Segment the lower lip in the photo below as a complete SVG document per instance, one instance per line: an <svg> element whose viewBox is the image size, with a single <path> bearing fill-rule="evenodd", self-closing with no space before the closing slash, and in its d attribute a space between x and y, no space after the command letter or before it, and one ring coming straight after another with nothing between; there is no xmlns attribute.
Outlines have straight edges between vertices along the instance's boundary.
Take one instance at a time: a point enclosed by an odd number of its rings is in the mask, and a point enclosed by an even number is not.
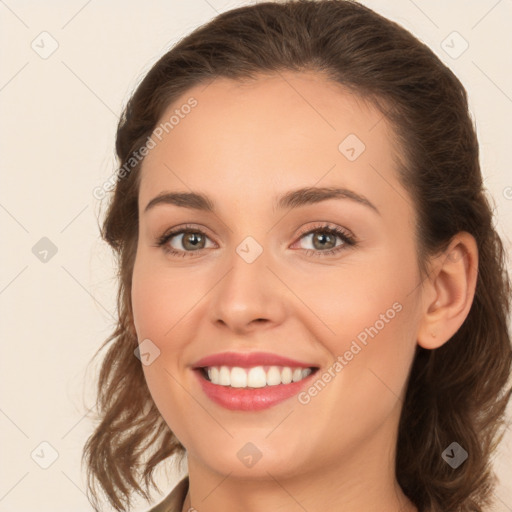
<svg viewBox="0 0 512 512"><path fill-rule="evenodd" d="M260 388L234 388L230 386L225 386L213 384L202 375L200 370L194 370L195 373L205 394L214 402L230 410L255 411L267 409L296 395L309 383L316 371L312 372L309 376L297 382L293 382L289 384L281 384L273 386L267 386Z"/></svg>

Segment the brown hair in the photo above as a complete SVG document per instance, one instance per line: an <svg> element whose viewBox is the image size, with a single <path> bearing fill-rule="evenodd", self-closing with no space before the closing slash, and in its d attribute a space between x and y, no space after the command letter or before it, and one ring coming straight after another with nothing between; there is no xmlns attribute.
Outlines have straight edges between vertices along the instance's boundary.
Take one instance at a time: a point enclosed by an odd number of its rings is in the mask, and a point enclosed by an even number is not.
<svg viewBox="0 0 512 512"><path fill-rule="evenodd" d="M226 11L181 40L151 68L128 102L117 127L116 151L122 168L147 141L167 107L191 87L221 77L243 80L282 70L315 71L344 86L358 96L372 101L390 121L402 151L398 176L412 197L417 213L416 240L418 264L424 278L428 277L428 259L446 248L454 234L464 230L475 237L479 253L479 268L475 295L469 314L456 334L440 348L428 351L417 345L401 415L397 442L396 477L404 492L420 510L482 511L490 502L495 479L490 466L491 456L502 437L505 409L512 392L507 386L512 362L511 344L507 326L511 289L503 245L493 225L493 213L482 182L476 133L468 110L467 93L458 79L428 47L399 25L351 0L301 0L284 2L266 2ZM96 480L116 510L130 509L133 490L148 499L149 482L156 487L152 474L159 463L174 454L182 463L185 451L160 414L151 398L139 359L133 355L137 345L130 299L131 281L138 234L138 199L140 162L127 173L119 175L102 228L102 237L114 250L119 263L118 326L98 351L109 344L96 387L99 423L83 449L88 471L88 488L97 503ZM440 455L455 440L469 453L469 458L455 470ZM144 477L144 489L138 483Z"/></svg>

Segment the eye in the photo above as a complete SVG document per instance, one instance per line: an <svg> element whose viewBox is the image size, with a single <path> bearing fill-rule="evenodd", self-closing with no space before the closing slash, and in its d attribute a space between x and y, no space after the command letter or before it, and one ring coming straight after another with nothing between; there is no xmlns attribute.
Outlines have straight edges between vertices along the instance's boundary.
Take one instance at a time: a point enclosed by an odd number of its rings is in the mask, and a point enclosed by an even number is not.
<svg viewBox="0 0 512 512"><path fill-rule="evenodd" d="M298 239L308 239L313 244L313 248L308 248L304 249L308 255L319 256L331 255L339 252L349 247L353 247L357 245L355 238L347 231L341 228L327 224L322 224L301 233ZM156 246L161 247L165 253L173 256L186 257L194 257L194 253L201 254L203 250L207 248L206 243L209 238L204 231L191 225L176 228L166 233L157 239ZM342 241L337 244L337 239ZM176 237L176 241L172 240Z"/></svg>
<svg viewBox="0 0 512 512"><path fill-rule="evenodd" d="M200 252L205 248L206 240L209 238L204 231L193 226L182 226L164 234L158 238L156 246L164 248L163 249L165 253L175 256L191 256L191 253L196 252ZM171 240L176 237L176 241ZM180 247L184 248L186 250L182 250Z"/></svg>
<svg viewBox="0 0 512 512"><path fill-rule="evenodd" d="M327 224L322 224L324 225L317 226L300 234L300 239L307 239L314 246L310 248L305 249L308 255L319 256L333 255L349 247L353 247L357 245L355 238L347 231L341 228ZM337 243L337 239L341 240L341 243Z"/></svg>

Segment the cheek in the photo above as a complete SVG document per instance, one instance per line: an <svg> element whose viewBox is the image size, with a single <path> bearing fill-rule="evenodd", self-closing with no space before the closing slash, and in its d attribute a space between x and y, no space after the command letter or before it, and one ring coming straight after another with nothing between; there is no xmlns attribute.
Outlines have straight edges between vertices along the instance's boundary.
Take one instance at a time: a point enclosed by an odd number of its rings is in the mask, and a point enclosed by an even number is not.
<svg viewBox="0 0 512 512"><path fill-rule="evenodd" d="M317 272L314 278L306 278L295 275L288 276L289 281L294 283L294 290L315 314L319 324L319 336L330 344L332 349L345 350L343 341L351 340L357 337L363 341L375 332L374 326L379 333L391 332L390 324L400 324L404 315L403 310L417 280L415 267L406 260L403 255L384 248L379 251L373 251L367 261L340 262L339 269L328 267L324 273ZM330 336L325 328L329 328Z"/></svg>
<svg viewBox="0 0 512 512"><path fill-rule="evenodd" d="M183 288L163 278L163 272L147 259L138 256L134 267L131 296L135 326L139 343L148 338L160 351L151 363L142 365L145 379L154 402L160 413L178 439L186 439L190 425L186 425L175 412L185 410L190 397L180 384L182 380L178 368L180 364L180 352L186 336L181 332L183 320L173 329L183 314ZM154 349L150 348L150 353L155 355Z"/></svg>
<svg viewBox="0 0 512 512"><path fill-rule="evenodd" d="M160 322L162 321L158 312L162 297L162 292L161 285L147 269L142 260L138 259L134 267L132 282L131 297L134 321L136 331L139 342L146 338L155 339L159 337L154 335L157 333Z"/></svg>
<svg viewBox="0 0 512 512"><path fill-rule="evenodd" d="M186 284L166 276L165 269L161 269L146 257L143 255L136 260L133 272L131 296L135 328L140 342L147 337L159 345L170 336L169 331L177 321L178 317L183 316L183 297Z"/></svg>
<svg viewBox="0 0 512 512"><path fill-rule="evenodd" d="M332 274L328 283L320 280L308 291L308 301L325 325L329 326L331 333L326 336L326 329L318 330L320 338L335 358L341 355L344 359L344 379L355 380L365 377L369 379L369 389L372 379L377 387L388 386L398 395L406 378L415 351L415 325L417 315L414 289L418 283L418 276L413 253L383 251L372 256L372 261L364 265L364 272L361 268Z"/></svg>

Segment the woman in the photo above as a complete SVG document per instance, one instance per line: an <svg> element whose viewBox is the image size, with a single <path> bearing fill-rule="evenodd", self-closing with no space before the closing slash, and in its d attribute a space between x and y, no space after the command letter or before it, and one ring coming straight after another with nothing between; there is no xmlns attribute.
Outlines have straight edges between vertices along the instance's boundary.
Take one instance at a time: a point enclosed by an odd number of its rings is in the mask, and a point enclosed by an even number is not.
<svg viewBox="0 0 512 512"><path fill-rule="evenodd" d="M477 141L463 86L429 49L401 27L351 0L266 2L225 12L182 40L155 64L132 96L119 123L116 146L121 168L101 234L119 255L118 327L103 346L110 344L98 381L99 424L84 448L90 487L97 508L96 480L116 510L130 509L132 490L146 497L155 467L167 458L188 462L188 475L153 511L283 510L334 511L483 511L491 501L493 476L488 464L502 433L504 412L511 393L508 381L512 360L507 321L511 293L503 246L493 226L492 212L482 184Z"/></svg>

